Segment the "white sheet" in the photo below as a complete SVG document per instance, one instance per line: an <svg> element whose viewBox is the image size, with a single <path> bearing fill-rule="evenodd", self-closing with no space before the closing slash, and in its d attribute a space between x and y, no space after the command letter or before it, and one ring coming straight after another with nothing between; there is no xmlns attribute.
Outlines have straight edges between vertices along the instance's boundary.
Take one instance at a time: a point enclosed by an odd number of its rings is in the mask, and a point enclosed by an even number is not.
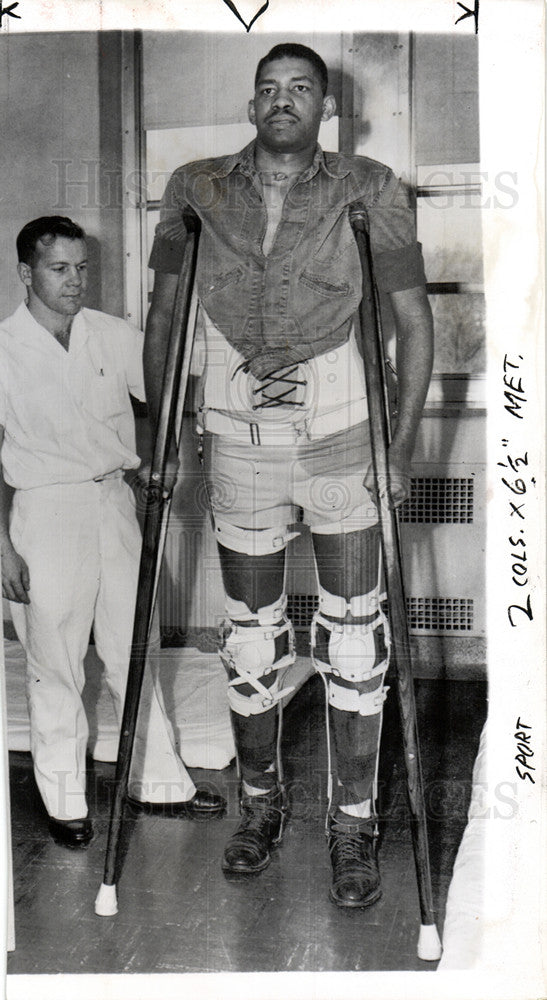
<svg viewBox="0 0 547 1000"><path fill-rule="evenodd" d="M182 758L188 767L222 769L230 763L235 752L226 696L226 675L217 654L202 652L194 648L168 648L161 652L161 680L167 711L173 723ZM101 664L92 645L86 657L86 683L84 698L90 729L89 748L96 760L112 761L116 759L117 730L111 697L102 680ZM5 641L6 691L8 715L8 746L10 750L28 751L30 747L29 736L29 721L25 692L25 655L18 641ZM287 673L285 683L298 689L312 672L310 659L299 657Z"/></svg>
<svg viewBox="0 0 547 1000"><path fill-rule="evenodd" d="M443 935L443 954L438 967L438 971L470 969L477 966L482 950L483 913L485 890L484 862L485 856L484 792L486 777L486 725L482 732L473 773L473 787L466 828L457 854L448 894Z"/></svg>

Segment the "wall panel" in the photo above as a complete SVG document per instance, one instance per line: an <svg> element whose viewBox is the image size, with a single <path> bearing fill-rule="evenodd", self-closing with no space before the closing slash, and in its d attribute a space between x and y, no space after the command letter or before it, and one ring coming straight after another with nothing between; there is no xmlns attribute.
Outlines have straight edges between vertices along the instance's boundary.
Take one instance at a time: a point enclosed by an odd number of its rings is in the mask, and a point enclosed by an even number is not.
<svg viewBox="0 0 547 1000"><path fill-rule="evenodd" d="M143 38L143 124L145 129L185 126L247 122L247 104L253 93L254 71L259 60L273 45L287 40L287 34L273 35L254 30L250 33L215 34L204 32L145 32ZM311 34L289 38L315 48L325 60L331 71L331 91L340 99L341 35Z"/></svg>
<svg viewBox="0 0 547 1000"><path fill-rule="evenodd" d="M82 225L89 235L90 266L90 288L87 304L118 314L122 313L123 265L122 232L119 223L121 204L114 177L121 172L121 163L116 151L119 129L117 98L119 83L119 61L116 57L114 33L105 33L100 40L97 32L66 32L62 34L16 34L0 37L0 93L2 149L2 196L0 200L1 245L4 265L0 274L0 316L4 317L14 310L24 296L16 271L15 238L21 227L32 218L52 214L68 215Z"/></svg>

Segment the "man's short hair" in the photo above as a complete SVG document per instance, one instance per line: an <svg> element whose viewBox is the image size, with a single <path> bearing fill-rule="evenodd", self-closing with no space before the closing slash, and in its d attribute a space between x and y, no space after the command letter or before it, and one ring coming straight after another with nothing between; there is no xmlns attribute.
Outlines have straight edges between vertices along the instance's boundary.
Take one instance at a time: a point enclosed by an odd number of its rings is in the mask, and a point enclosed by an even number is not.
<svg viewBox="0 0 547 1000"><path fill-rule="evenodd" d="M272 61L284 58L294 58L307 60L315 69L319 77L323 96L326 94L328 85L328 72L326 64L320 56L312 49L304 45L297 43L287 43L276 44L259 62L256 71L254 84L256 89L263 67Z"/></svg>
<svg viewBox="0 0 547 1000"><path fill-rule="evenodd" d="M32 267L35 263L37 244L39 242L46 246L50 245L59 237L75 240L85 240L85 231L68 217L56 216L46 216L33 220L25 225L18 235L16 241L18 260Z"/></svg>

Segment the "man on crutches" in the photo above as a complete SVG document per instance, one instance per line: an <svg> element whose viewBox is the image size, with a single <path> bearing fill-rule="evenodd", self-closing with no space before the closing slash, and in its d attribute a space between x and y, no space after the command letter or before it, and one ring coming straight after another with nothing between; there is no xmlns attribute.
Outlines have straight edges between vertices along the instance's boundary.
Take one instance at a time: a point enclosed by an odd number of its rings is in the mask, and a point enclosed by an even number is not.
<svg viewBox="0 0 547 1000"><path fill-rule="evenodd" d="M382 895L374 841L376 772L391 632L381 604L384 597L379 523L367 420L368 410L356 317L362 290L360 257L349 220L349 206L360 201L367 211L376 278L390 298L396 324L399 379L398 414L389 451L389 481L380 485L397 505L406 497L411 455L430 377L432 361L432 324L414 218L403 188L388 167L364 157L323 152L316 142L320 123L335 114L335 101L327 92L327 70L320 56L302 45L282 44L271 50L258 65L249 116L257 131L256 140L237 154L185 165L174 172L165 192L150 263L156 275L145 345L145 375L152 418L158 415L166 344L185 236L182 214L191 207L202 221L196 284L207 350L199 422L203 437L204 466L226 594L227 621L220 653L229 676L229 698L241 776L241 819L226 846L222 865L227 876L253 876L269 865L271 848L281 839L287 809L277 751L284 673L294 659L293 628L286 614L285 551L299 519L310 525L318 576L319 604L312 626L312 658L327 690L331 771L327 833L333 871L331 899L341 907L366 907ZM172 482L177 465L174 455L168 477Z"/></svg>

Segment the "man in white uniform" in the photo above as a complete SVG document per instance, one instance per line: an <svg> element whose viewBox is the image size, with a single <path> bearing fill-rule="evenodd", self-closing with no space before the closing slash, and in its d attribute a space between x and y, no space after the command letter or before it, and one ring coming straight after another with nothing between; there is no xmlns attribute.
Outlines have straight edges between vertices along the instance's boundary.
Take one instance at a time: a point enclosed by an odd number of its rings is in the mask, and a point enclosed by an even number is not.
<svg viewBox="0 0 547 1000"><path fill-rule="evenodd" d="M27 689L31 726L31 747L36 781L50 818L50 831L55 839L71 847L87 845L93 834L85 793L88 726L81 696L85 681L83 663L92 629L119 720L122 712L132 632L141 541L133 495L122 472L139 467L130 394L144 400L142 369L142 333L123 320L82 306L87 283L87 256L84 230L64 217L45 217L26 224L17 239L19 277L27 289L27 299L0 327L0 542L3 596L10 600L14 625L27 656ZM146 672L130 782L131 800L148 810L208 816L220 813L225 805L221 797L195 786L176 752L173 731L164 713L158 682L153 686Z"/></svg>

